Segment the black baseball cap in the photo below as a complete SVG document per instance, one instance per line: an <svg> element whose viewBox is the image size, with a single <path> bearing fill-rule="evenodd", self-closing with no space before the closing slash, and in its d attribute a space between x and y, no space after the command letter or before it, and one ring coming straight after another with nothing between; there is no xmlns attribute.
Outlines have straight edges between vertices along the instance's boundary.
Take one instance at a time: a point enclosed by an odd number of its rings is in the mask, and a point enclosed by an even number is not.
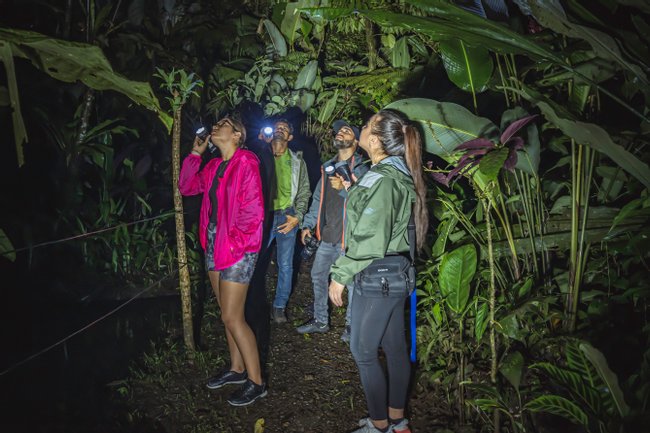
<svg viewBox="0 0 650 433"><path fill-rule="evenodd" d="M360 134L359 129L355 126L352 125L345 120L341 119L337 120L333 123L333 129L335 134L337 134L342 127L346 126L350 128L354 133L356 139L359 140L360 136Z"/></svg>

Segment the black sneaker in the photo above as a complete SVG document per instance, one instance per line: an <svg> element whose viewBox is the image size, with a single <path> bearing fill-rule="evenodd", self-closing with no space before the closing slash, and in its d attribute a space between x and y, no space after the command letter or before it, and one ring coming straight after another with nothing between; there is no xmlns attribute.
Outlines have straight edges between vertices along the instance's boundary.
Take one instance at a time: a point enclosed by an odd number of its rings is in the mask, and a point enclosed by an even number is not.
<svg viewBox="0 0 650 433"><path fill-rule="evenodd" d="M266 383L258 385L248 379L244 385L230 396L227 401L230 405L239 407L242 406L246 406L267 395Z"/></svg>
<svg viewBox="0 0 650 433"><path fill-rule="evenodd" d="M218 389L226 385L233 384L242 384L246 382L247 378L247 372L245 371L239 373L232 371L225 371L209 379L207 386L210 389Z"/></svg>

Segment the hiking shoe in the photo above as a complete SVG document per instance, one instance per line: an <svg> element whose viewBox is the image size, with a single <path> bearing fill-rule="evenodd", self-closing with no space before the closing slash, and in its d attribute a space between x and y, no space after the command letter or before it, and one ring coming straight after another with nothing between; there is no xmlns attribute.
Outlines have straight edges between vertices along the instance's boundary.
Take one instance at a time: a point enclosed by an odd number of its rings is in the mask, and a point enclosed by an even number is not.
<svg viewBox="0 0 650 433"><path fill-rule="evenodd" d="M247 372L245 371L239 373L232 371L225 371L211 378L210 378L206 386L210 389L218 389L226 385L233 384L242 384L246 382L247 378Z"/></svg>
<svg viewBox="0 0 650 433"><path fill-rule="evenodd" d="M350 325L346 325L345 329L340 338L342 341L349 344L350 343L351 333Z"/></svg>
<svg viewBox="0 0 650 433"><path fill-rule="evenodd" d="M394 433L411 433L411 431L408 425L408 419L404 418L398 423L392 425Z"/></svg>
<svg viewBox="0 0 650 433"><path fill-rule="evenodd" d="M370 417L364 418L359 421L360 428L350 433L382 433L382 431L376 428L372 423ZM389 423L386 433L394 433L393 426Z"/></svg>
<svg viewBox="0 0 650 433"><path fill-rule="evenodd" d="M321 323L314 319L312 319L306 323L296 328L297 332L301 334L314 333L325 333L329 331L329 325L326 323Z"/></svg>
<svg viewBox="0 0 650 433"><path fill-rule="evenodd" d="M267 394L266 384L264 382L260 385L256 384L249 379L248 379L243 386L232 394L227 400L230 405L238 407L242 406L246 406L253 403L258 399L266 396Z"/></svg>
<svg viewBox="0 0 650 433"><path fill-rule="evenodd" d="M272 318L274 322L278 324L285 323L287 322L287 318L285 310L285 308L281 307L273 307L272 314Z"/></svg>

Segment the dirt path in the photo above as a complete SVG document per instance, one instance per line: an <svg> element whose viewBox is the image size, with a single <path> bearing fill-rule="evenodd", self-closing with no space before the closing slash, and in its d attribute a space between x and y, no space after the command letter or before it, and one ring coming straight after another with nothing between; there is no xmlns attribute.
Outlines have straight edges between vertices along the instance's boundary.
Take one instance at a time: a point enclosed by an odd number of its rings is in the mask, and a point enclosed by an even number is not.
<svg viewBox="0 0 650 433"><path fill-rule="evenodd" d="M354 429L356 421L367 415L365 399L360 385L358 373L347 344L340 340L344 325L344 308L336 309L331 314L331 331L325 334L299 335L294 328L310 317L310 307L313 297L307 264L303 265L288 307L289 323L272 326L268 370L269 395L248 407L234 409L226 401L233 389L208 390L205 385L208 376L225 366L224 352L225 344L222 326L218 325L212 298L204 332L205 350L201 352L192 366L185 362L174 361L174 351L178 351L177 346L170 344L171 353L165 354L165 348L148 357L160 357L161 366L150 361L144 378L132 381L131 405L135 405L138 413L157 425L156 430L170 432L255 432L255 425L263 422L265 433L344 433ZM408 402L412 428L415 433L442 431L440 423L435 422L434 414L440 413L416 385ZM158 381L151 379L151 372L165 377ZM269 275L269 282L275 281L274 275Z"/></svg>

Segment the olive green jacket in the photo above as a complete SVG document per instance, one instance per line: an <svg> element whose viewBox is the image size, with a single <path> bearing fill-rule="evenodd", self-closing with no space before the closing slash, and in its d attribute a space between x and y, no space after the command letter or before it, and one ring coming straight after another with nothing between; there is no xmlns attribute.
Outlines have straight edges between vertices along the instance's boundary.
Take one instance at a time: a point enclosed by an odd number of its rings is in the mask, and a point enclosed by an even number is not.
<svg viewBox="0 0 650 433"><path fill-rule="evenodd" d="M403 158L392 156L384 159L375 165L350 188L347 203L347 224L345 240L346 248L345 254L337 259L331 269L331 278L336 282L347 285L353 282L354 276L363 270L376 258L381 258L390 253L409 252L409 248L407 227L416 197L414 185Z"/></svg>

